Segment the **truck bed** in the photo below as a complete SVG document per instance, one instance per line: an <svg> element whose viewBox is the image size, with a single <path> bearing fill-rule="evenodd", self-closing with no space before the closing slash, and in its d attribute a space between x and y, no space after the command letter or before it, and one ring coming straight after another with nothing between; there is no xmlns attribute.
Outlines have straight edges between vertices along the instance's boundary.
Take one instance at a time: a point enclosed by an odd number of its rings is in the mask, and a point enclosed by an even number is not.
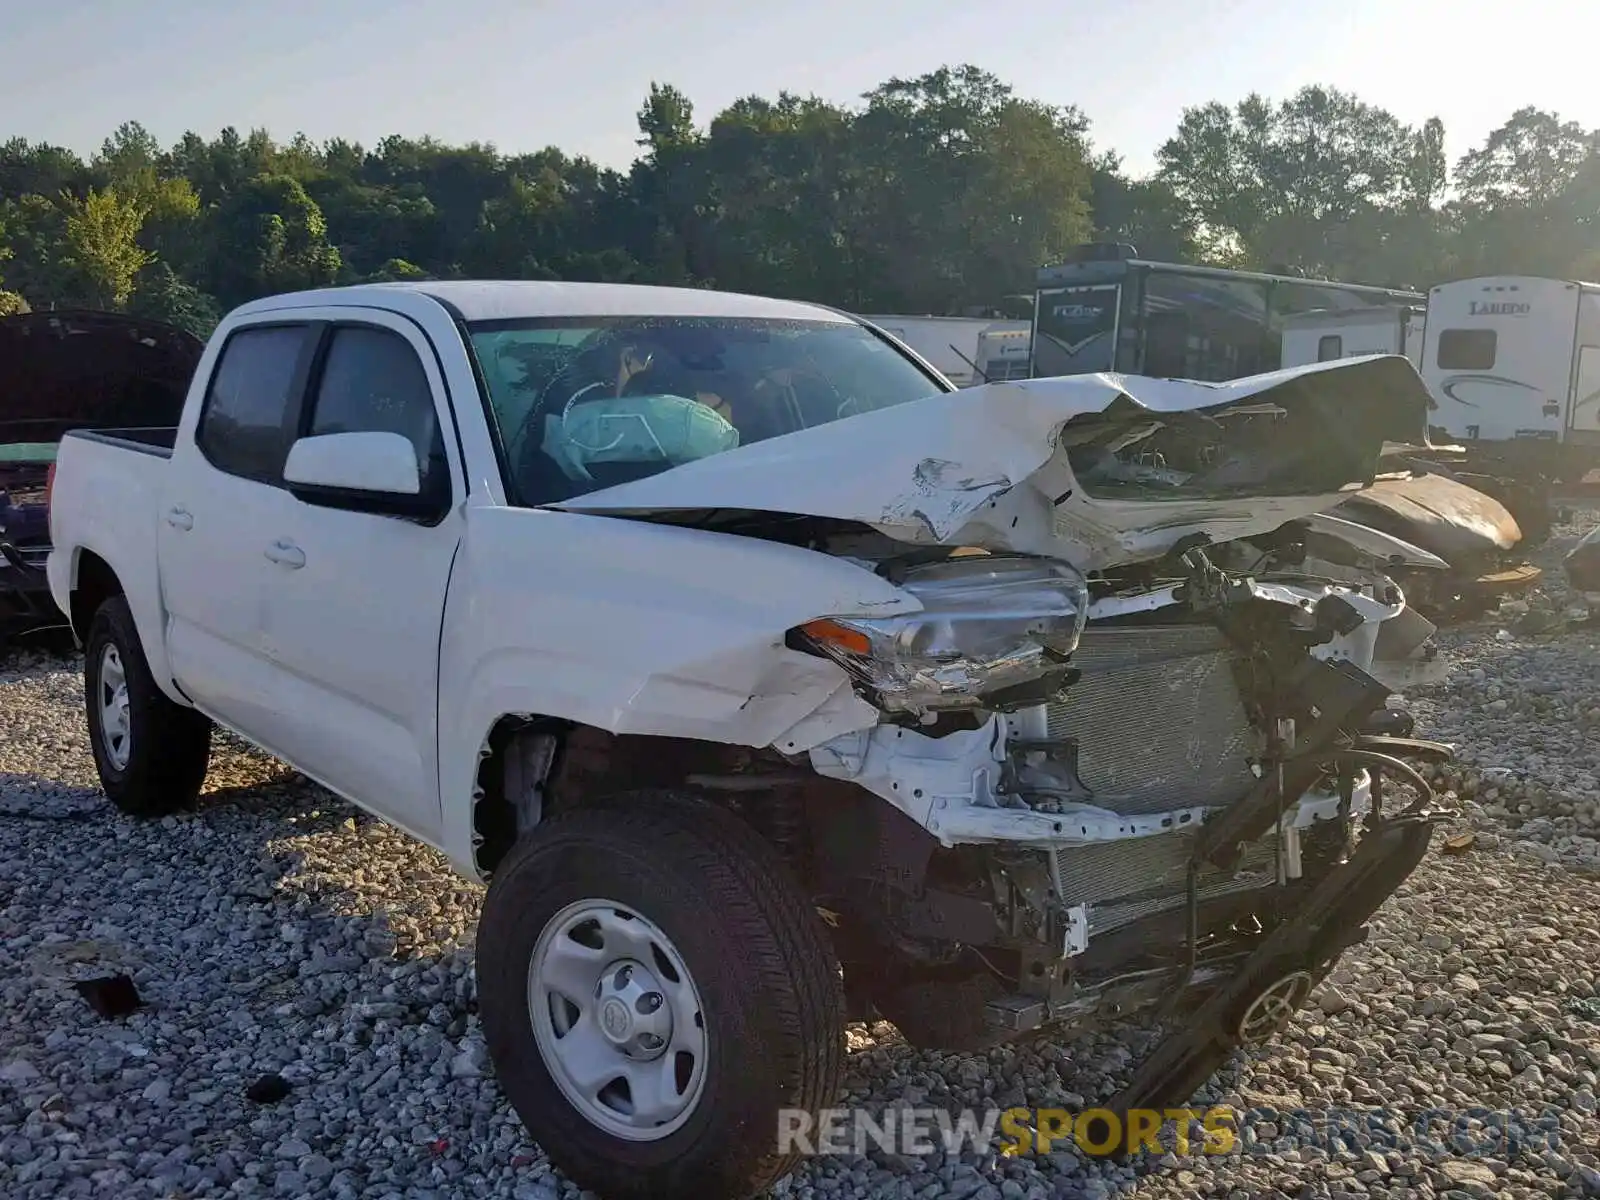
<svg viewBox="0 0 1600 1200"><path fill-rule="evenodd" d="M59 445L49 519L53 546L47 562L50 590L59 610L71 612L71 589L83 554L93 555L117 578L149 646L159 647L162 624L161 590L157 570L158 533L161 526L161 498L176 439L175 426L69 430Z"/></svg>

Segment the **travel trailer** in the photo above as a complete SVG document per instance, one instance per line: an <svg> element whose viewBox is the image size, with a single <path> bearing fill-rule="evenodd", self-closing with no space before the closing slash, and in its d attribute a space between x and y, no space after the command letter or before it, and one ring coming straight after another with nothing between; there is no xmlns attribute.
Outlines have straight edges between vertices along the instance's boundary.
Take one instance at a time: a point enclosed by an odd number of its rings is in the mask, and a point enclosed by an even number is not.
<svg viewBox="0 0 1600 1200"><path fill-rule="evenodd" d="M1031 331L1024 322L1022 328L988 329L979 335L977 362L982 377L977 383L992 383L1029 377Z"/></svg>
<svg viewBox="0 0 1600 1200"><path fill-rule="evenodd" d="M1094 245L1079 248L1067 263L1039 270L1037 275L1030 375L1040 377L1109 371L1216 382L1277 370L1282 363L1282 341L1288 320L1312 312L1348 312L1381 307L1396 311L1420 307L1425 298L1421 293L1355 284L1140 260L1132 245Z"/></svg>
<svg viewBox="0 0 1600 1200"><path fill-rule="evenodd" d="M1286 368L1307 365L1311 363L1376 354L1397 354L1406 356L1420 372L1425 328L1423 307L1375 305L1361 308L1317 310L1288 316L1283 320L1280 367Z"/></svg>
<svg viewBox="0 0 1600 1200"><path fill-rule="evenodd" d="M1600 284L1522 276L1475 277L1431 288L1421 372L1437 406L1431 417L1435 437L1444 436L1484 455L1499 458L1562 481L1576 482L1600 464Z"/></svg>
<svg viewBox="0 0 1600 1200"><path fill-rule="evenodd" d="M944 376L961 388L995 381L982 367L985 349L982 339L989 334L1019 333L1026 340L1030 326L1028 320L900 315L868 315L861 318L897 338L936 368ZM1025 371L1008 377L1023 377Z"/></svg>

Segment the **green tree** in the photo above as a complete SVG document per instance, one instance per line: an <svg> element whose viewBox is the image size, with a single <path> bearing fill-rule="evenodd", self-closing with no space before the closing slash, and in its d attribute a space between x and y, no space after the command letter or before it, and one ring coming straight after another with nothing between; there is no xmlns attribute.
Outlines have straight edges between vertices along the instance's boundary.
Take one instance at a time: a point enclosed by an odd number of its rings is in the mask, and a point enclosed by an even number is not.
<svg viewBox="0 0 1600 1200"><path fill-rule="evenodd" d="M89 170L77 155L69 150L44 143L31 143L19 136L0 144L0 201L31 195L54 197L64 192L80 193L86 189L91 179Z"/></svg>
<svg viewBox="0 0 1600 1200"><path fill-rule="evenodd" d="M1335 88L1310 85L1277 105L1254 93L1231 109L1217 102L1184 110L1177 133L1158 150L1158 176L1187 207L1208 253L1220 260L1258 267L1287 263L1313 274L1336 276L1372 259L1371 242L1383 234L1386 214L1427 209L1442 185L1442 125L1435 120L1416 130L1389 113Z"/></svg>
<svg viewBox="0 0 1600 1200"><path fill-rule="evenodd" d="M34 308L82 303L76 292L80 282L70 262L66 241L65 211L62 206L37 193L26 193L13 200L0 202L0 223L5 224L11 254L6 277L10 288L24 296Z"/></svg>
<svg viewBox="0 0 1600 1200"><path fill-rule="evenodd" d="M203 339L208 337L220 319L221 314L216 300L184 280L163 260L148 265L140 274L128 308L131 313L180 327Z"/></svg>
<svg viewBox="0 0 1600 1200"><path fill-rule="evenodd" d="M862 290L863 231L852 140L853 115L820 99L781 93L775 102L755 96L739 100L715 118L697 151L706 176L702 214L715 222L706 273L726 288L829 302L853 303Z"/></svg>
<svg viewBox="0 0 1600 1200"><path fill-rule="evenodd" d="M1456 164L1455 183L1463 203L1488 209L1547 205L1556 200L1574 179L1595 151L1596 137L1578 124L1529 106L1520 109L1489 135L1484 145L1465 154Z"/></svg>
<svg viewBox="0 0 1600 1200"><path fill-rule="evenodd" d="M237 187L219 207L214 221L209 290L228 308L263 295L331 285L339 275L341 260L338 250L329 243L323 214L298 181L285 175L262 175Z"/></svg>
<svg viewBox="0 0 1600 1200"><path fill-rule="evenodd" d="M145 175L154 176L164 163L166 156L157 140L139 122L124 122L103 143L100 151L91 164L91 171L100 185L122 187L137 177Z"/></svg>
<svg viewBox="0 0 1600 1200"><path fill-rule="evenodd" d="M403 259L395 258L386 261L376 270L361 278L361 282L371 283L384 282L397 282L423 280L430 278L423 269Z"/></svg>
<svg viewBox="0 0 1600 1200"><path fill-rule="evenodd" d="M640 259L651 265L649 282L684 283L713 280L716 246L701 132L695 127L693 106L685 94L671 86L651 82L649 94L636 117L640 137L636 140L643 152L631 170L630 185L641 218L629 245Z"/></svg>
<svg viewBox="0 0 1600 1200"><path fill-rule="evenodd" d="M135 277L153 256L137 242L147 209L141 203L122 196L111 188L100 190L91 188L84 200L64 196L65 260L77 276L77 292L89 306L121 310L132 295Z"/></svg>
<svg viewBox="0 0 1600 1200"><path fill-rule="evenodd" d="M941 69L915 79L892 79L868 94L866 109L855 119L853 140L863 199L864 277L871 279L872 293L860 296L855 303L891 310L954 313L973 306L992 307L1003 293L1033 289L1033 271L1091 235L1087 121L1074 109L1058 109L1019 99L996 77L973 66Z"/></svg>
<svg viewBox="0 0 1600 1200"><path fill-rule="evenodd" d="M1198 262L1204 258L1196 216L1165 180L1132 178L1123 171L1119 155L1109 151L1093 159L1091 181L1091 210L1095 240L1133 245L1143 257L1159 261Z"/></svg>
<svg viewBox="0 0 1600 1200"><path fill-rule="evenodd" d="M19 293L6 290L0 286L0 317L8 316L20 312L27 311L27 303ZM12 256L8 243L4 225L0 222L0 268ZM3 274L0 274L0 285L4 282Z"/></svg>

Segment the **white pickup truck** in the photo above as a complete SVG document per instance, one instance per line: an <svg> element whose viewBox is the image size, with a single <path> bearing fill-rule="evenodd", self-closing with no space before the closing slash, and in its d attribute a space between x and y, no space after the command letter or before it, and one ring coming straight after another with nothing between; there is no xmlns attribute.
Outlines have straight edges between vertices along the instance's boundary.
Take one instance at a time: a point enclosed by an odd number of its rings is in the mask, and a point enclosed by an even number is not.
<svg viewBox="0 0 1600 1200"><path fill-rule="evenodd" d="M1219 385L1107 376L1017 381L959 391L893 339L829 308L712 292L585 284L457 282L367 286L270 297L231 312L206 346L177 429L71 433L62 444L52 489L50 587L85 648L87 718L104 791L126 813L159 816L197 801L215 722L445 853L488 890L479 931L478 1002L499 1082L533 1134L572 1178L608 1197L750 1196L791 1168L782 1122L835 1102L848 1011L880 1013L914 1042L962 1049L1160 1008L1172 1031L1115 1103L1143 1107L1185 1102L1234 1047L1271 1037L1424 854L1436 815L1414 761L1444 749L1375 730L1388 696L1374 658L1402 657L1428 634L1382 571L1400 544L1317 517L1370 479L1383 441L1411 436L1427 396L1403 358L1334 363Z"/></svg>

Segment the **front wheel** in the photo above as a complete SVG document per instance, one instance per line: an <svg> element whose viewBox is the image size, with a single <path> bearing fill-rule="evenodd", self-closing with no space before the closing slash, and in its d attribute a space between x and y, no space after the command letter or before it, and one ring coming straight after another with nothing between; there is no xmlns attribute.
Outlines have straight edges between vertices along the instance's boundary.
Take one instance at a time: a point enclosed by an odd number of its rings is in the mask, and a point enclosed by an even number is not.
<svg viewBox="0 0 1600 1200"><path fill-rule="evenodd" d="M164 816L192 805L200 793L209 764L211 724L203 714L174 702L161 691L148 665L131 611L122 595L107 599L93 615L85 640L85 689L86 717L97 771L106 795L118 809L136 817Z"/></svg>
<svg viewBox="0 0 1600 1200"><path fill-rule="evenodd" d="M771 848L735 816L706 802L674 794L648 793L603 800L552 818L525 838L494 872L480 921L477 953L480 1013L498 1079L530 1133L556 1164L581 1185L609 1198L752 1197L794 1166L792 1149L779 1149L786 1109L796 1124L834 1100L842 1071L844 1012L838 969L818 917Z"/></svg>

